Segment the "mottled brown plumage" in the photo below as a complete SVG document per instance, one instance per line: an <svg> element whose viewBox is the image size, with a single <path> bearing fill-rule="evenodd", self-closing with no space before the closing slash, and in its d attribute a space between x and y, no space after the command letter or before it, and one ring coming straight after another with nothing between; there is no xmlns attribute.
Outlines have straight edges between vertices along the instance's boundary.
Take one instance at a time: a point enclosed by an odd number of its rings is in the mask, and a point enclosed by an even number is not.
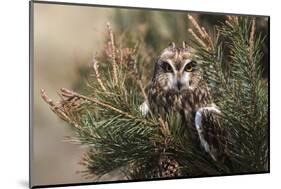
<svg viewBox="0 0 281 189"><path fill-rule="evenodd" d="M168 112L176 112L180 113L183 122L192 135L193 140L197 141L210 156L215 160L216 160L225 153L225 142L223 132L220 126L218 117L219 111L212 102L212 98L208 89L207 85L202 77L203 73L200 67L200 63L196 62L196 57L191 48L184 43L182 48L176 48L173 42L172 44L163 50L158 59L155 65L153 78L148 86L148 102L146 102L147 106L154 114L158 114L164 118Z"/></svg>

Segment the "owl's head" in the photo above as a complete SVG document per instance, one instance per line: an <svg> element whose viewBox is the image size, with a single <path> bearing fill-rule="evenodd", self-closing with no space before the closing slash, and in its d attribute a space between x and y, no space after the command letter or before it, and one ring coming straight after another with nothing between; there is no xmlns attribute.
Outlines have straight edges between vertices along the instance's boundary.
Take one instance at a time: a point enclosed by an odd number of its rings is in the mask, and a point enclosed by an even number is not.
<svg viewBox="0 0 281 189"><path fill-rule="evenodd" d="M193 50L184 42L181 48L177 48L174 43L170 43L168 47L163 50L156 63L154 72L153 81L157 83L158 87L165 91L181 92L185 90L191 90L196 88L202 78L200 69L195 57Z"/></svg>

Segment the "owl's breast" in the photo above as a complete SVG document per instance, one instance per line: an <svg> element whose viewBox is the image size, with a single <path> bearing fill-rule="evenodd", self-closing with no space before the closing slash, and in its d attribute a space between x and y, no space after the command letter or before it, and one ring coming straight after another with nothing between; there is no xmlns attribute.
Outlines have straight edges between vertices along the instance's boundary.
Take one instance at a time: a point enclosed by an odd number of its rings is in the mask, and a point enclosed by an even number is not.
<svg viewBox="0 0 281 189"><path fill-rule="evenodd" d="M169 112L178 112L186 116L187 116L186 119L194 117L195 113L198 109L205 106L209 103L211 102L210 96L206 90L187 90L179 91L181 92L171 90L167 91L161 90L157 90L157 88L153 88L148 94L148 96L150 107L152 111L152 112L157 113L165 114Z"/></svg>

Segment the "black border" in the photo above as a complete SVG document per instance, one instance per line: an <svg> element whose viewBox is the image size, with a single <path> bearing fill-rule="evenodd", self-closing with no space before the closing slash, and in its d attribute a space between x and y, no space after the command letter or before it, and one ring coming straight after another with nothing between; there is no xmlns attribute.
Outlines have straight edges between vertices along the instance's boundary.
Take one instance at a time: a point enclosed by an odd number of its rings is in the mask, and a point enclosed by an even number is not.
<svg viewBox="0 0 281 189"><path fill-rule="evenodd" d="M212 12L196 11L186 10L164 9L158 8L136 7L131 7L125 6L92 4L84 3L58 2L54 1L50 1L30 0L29 3L29 188L38 188L61 187L72 186L95 185L103 184L126 183L134 182L151 181L159 181L180 179L201 178L217 177L228 176L234 176L245 175L270 173L270 16L268 15L241 14L231 13ZM146 180L145 179L133 180L104 181L100 182L71 183L65 184L36 185L32 186L32 179L31 175L32 167L31 169L33 149L31 145L33 141L33 83L33 56L34 48L33 44L34 40L34 7L34 3L43 4L47 4L73 6L81 6L94 7L111 8L134 9L152 10L161 11L188 12L195 13L211 14L214 15L225 15L225 14L241 16L245 16L268 17L268 126L268 171L260 172L237 173L231 174L218 175L198 176L188 177L166 178L158 178Z"/></svg>
<svg viewBox="0 0 281 189"><path fill-rule="evenodd" d="M33 146L31 146L33 143L33 103L33 78L33 61L33 54L34 50L33 46L34 42L34 29L33 25L34 15L33 16L34 11L33 7L33 3L31 0L29 3L29 188L33 188L32 183L32 165L31 167L33 160Z"/></svg>

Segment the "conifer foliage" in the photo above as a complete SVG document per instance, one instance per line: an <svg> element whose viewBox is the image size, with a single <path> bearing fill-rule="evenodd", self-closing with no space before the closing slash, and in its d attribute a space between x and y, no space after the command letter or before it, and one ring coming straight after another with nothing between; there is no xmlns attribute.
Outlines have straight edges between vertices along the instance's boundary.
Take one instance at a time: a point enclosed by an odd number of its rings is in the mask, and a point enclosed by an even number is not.
<svg viewBox="0 0 281 189"><path fill-rule="evenodd" d="M167 121L152 113L147 117L142 116L139 107L147 98L146 93L142 67L138 43L127 47L122 44L116 44L116 40L109 23L107 27L108 38L104 52L93 58L91 71L94 75L87 82L87 90L80 93L64 88L60 89L61 100L55 104L42 88L41 96L55 114L74 128L75 136L68 137L68 141L87 147L88 151L80 160L85 169L79 172L84 176L93 179L97 179L103 175L117 169L123 171L127 179L143 179L202 176L241 173L268 172L268 84L262 77L261 61L263 54L261 48L264 39L262 35L257 33L255 19L250 17L227 16L225 23L215 27L212 37L191 15L187 16L193 27L188 30L194 39L191 44L204 71L204 76L212 93L215 103L222 112L221 126L227 131L227 161L215 161L197 146L192 145L192 141L181 121L180 116L175 113L168 116Z"/></svg>

